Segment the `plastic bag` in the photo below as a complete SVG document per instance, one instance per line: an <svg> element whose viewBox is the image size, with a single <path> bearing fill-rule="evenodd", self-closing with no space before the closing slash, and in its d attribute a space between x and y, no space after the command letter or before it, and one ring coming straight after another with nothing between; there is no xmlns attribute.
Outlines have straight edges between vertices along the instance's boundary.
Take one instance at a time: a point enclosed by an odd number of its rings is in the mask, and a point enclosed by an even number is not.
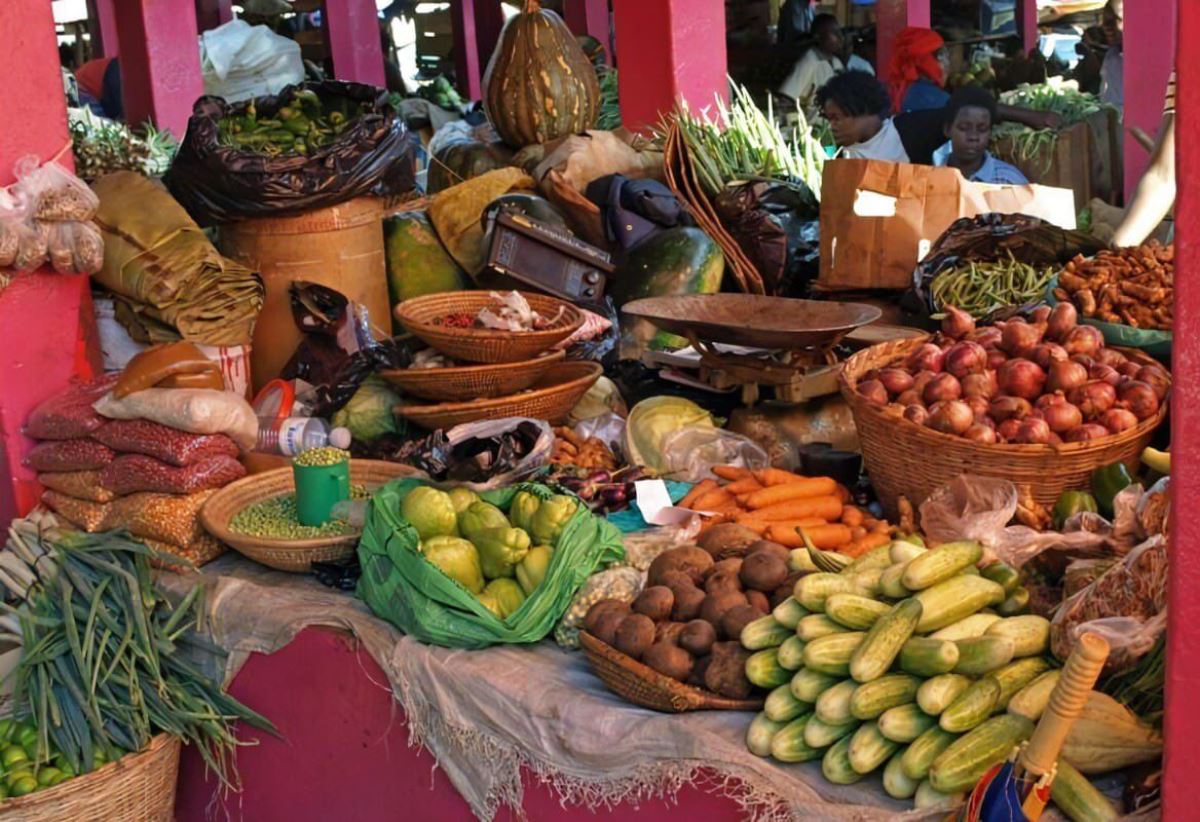
<svg viewBox="0 0 1200 822"><path fill-rule="evenodd" d="M100 503L111 502L117 495L100 484L101 471L89 470L88 471L46 472L38 474L38 482L47 489L82 500Z"/></svg>
<svg viewBox="0 0 1200 822"><path fill-rule="evenodd" d="M114 525L112 503L99 503L74 497L51 490L46 490L42 496L42 501L59 515L81 530L91 533L113 529Z"/></svg>
<svg viewBox="0 0 1200 822"><path fill-rule="evenodd" d="M181 467L142 454L127 454L118 457L99 473L99 484L119 496L143 491L176 494L188 494L203 490L220 488L246 475L246 468L232 456L220 455L203 458Z"/></svg>
<svg viewBox="0 0 1200 822"><path fill-rule="evenodd" d="M624 442L625 426L626 422L624 417L616 413L608 412L575 423L572 427L575 433L584 439L596 438L607 444L620 444Z"/></svg>
<svg viewBox="0 0 1200 822"><path fill-rule="evenodd" d="M51 266L57 273L64 274L78 273L93 274L100 271L104 264L104 243L102 234L96 225L90 221L81 222L68 221L50 223L47 244L47 252Z"/></svg>
<svg viewBox="0 0 1200 822"><path fill-rule="evenodd" d="M419 539L414 528L399 514L401 500L422 482L408 479L390 482L374 494L357 552L363 570L357 593L376 614L422 642L458 648L481 648L500 643L534 643L548 635L568 608L578 590L597 567L624 559L621 537L615 528L580 504L557 539L546 577L514 613L504 620L499 619L472 594L425 559L417 550ZM483 499L506 510L516 492L524 490L546 500L554 492L540 484L519 484L481 494Z"/></svg>
<svg viewBox="0 0 1200 822"><path fill-rule="evenodd" d="M224 554L228 550L225 545L205 532L196 537L189 545L182 547L144 537L138 537L142 542L160 554L156 557L151 557L151 566L167 569L178 573L192 570ZM178 557L180 562L171 562L172 557Z"/></svg>
<svg viewBox="0 0 1200 822"><path fill-rule="evenodd" d="M27 221L13 224L17 239L17 250L10 267L20 272L29 272L38 269L45 263L47 257L50 226L47 222Z"/></svg>
<svg viewBox="0 0 1200 822"><path fill-rule="evenodd" d="M246 111L249 103L228 103L217 97L203 97L195 102L184 140L164 182L193 218L203 225L260 217L275 217L315 210L369 194L398 197L415 191L415 140L388 101L387 92L368 85L330 80L306 84L303 88L316 92L326 106L359 112L353 123L328 144L307 155L288 154L271 157L219 144L217 123L223 118ZM287 86L277 95L254 99L259 118L271 117L290 100L295 87Z"/></svg>
<svg viewBox="0 0 1200 822"><path fill-rule="evenodd" d="M112 449L97 441L89 438L72 439L42 442L34 446L25 458L24 464L36 472L81 471L101 469L110 463L116 456Z"/></svg>
<svg viewBox="0 0 1200 822"><path fill-rule="evenodd" d="M92 409L93 403L110 390L118 375L110 375L90 383L78 383L39 404L31 413L22 431L29 438L43 440L59 440L86 437L105 424L106 420Z"/></svg>
<svg viewBox="0 0 1200 822"><path fill-rule="evenodd" d="M93 218L99 205L99 199L88 185L62 166L55 162L40 163L39 157L27 155L18 160L14 166L14 173L17 179L10 190L18 200L26 204L29 219L40 221L87 221Z"/></svg>
<svg viewBox="0 0 1200 822"><path fill-rule="evenodd" d="M575 596L566 612L555 628L554 639L561 647L573 649L579 647L578 635L583 626L584 620L591 605L603 600L616 600L630 604L641 591L645 581L645 572L632 567L615 567L591 575Z"/></svg>
<svg viewBox="0 0 1200 822"><path fill-rule="evenodd" d="M200 36L200 51L205 93L233 102L278 92L287 85L304 82L305 72L300 46L296 41L277 34L265 25L253 26L243 20L236 19L215 28L202 32Z"/></svg>
<svg viewBox="0 0 1200 822"><path fill-rule="evenodd" d="M113 420L94 433L95 438L117 452L150 456L174 466L187 466L205 459L221 456L236 458L238 451L237 444L225 434L193 434L147 420Z"/></svg>
<svg viewBox="0 0 1200 822"><path fill-rule="evenodd" d="M142 492L121 498L111 503L110 529L124 527L137 537L159 541L179 549L186 549L201 540L206 534L199 520L199 513L204 504L215 492L210 489L183 496L179 495Z"/></svg>
<svg viewBox="0 0 1200 822"><path fill-rule="evenodd" d="M399 452L388 457L414 466L436 481L449 481L475 491L493 490L526 478L548 464L553 451L554 437L552 428L546 421L527 418L511 417L463 424L444 431L435 431L423 439L407 442ZM483 475L486 480L472 480Z"/></svg>
<svg viewBox="0 0 1200 822"><path fill-rule="evenodd" d="M770 461L765 450L749 438L720 428L691 426L673 432L666 436L661 444L662 474L678 481L695 482L712 477L711 468L715 465L733 465L757 470L769 467Z"/></svg>
<svg viewBox="0 0 1200 822"><path fill-rule="evenodd" d="M148 420L181 431L196 434L225 434L245 452L255 448L258 432L258 420L252 408L243 397L228 391L216 391L208 389L170 389L150 388L127 396L119 400L113 398L111 393L106 394L94 404L95 410L105 418L121 420Z"/></svg>
<svg viewBox="0 0 1200 822"><path fill-rule="evenodd" d="M804 263L819 252L819 237L810 227L818 214L818 203L810 188L802 182L760 181L729 186L716 197L715 208L722 224L762 275L764 285L769 294L791 293L801 283L799 275Z"/></svg>

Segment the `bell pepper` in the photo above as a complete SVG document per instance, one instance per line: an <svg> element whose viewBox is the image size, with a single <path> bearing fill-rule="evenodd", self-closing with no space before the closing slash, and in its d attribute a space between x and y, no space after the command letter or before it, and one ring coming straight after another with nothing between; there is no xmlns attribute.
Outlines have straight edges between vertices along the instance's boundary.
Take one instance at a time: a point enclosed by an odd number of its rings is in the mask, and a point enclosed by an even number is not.
<svg viewBox="0 0 1200 822"><path fill-rule="evenodd" d="M1083 491L1073 491L1069 490L1063 492L1057 500L1052 512L1053 527L1057 530L1061 530L1066 522L1072 515L1082 512L1098 512L1097 499L1090 493Z"/></svg>
<svg viewBox="0 0 1200 822"><path fill-rule="evenodd" d="M533 494L526 491L520 491L513 497L509 510L509 517L514 527L520 528L527 531L531 531L533 518L541 504L541 500Z"/></svg>
<svg viewBox="0 0 1200 822"><path fill-rule="evenodd" d="M516 578L527 597L539 586L546 576L553 554L553 549L546 545L539 545L530 549L522 561L516 568Z"/></svg>
<svg viewBox="0 0 1200 822"><path fill-rule="evenodd" d="M482 570L486 578L491 579L515 576L515 567L527 554L531 545L529 536L524 530L508 527L484 529L473 536L473 542L479 553Z"/></svg>
<svg viewBox="0 0 1200 822"><path fill-rule="evenodd" d="M1133 483L1133 479L1124 463L1118 462L1094 470L1091 481L1092 490L1101 513L1110 518L1113 516L1113 502L1118 493Z"/></svg>
<svg viewBox="0 0 1200 822"><path fill-rule="evenodd" d="M426 559L438 568L449 577L457 581L473 594L479 594L484 588L484 581L479 553L474 545L464 539L448 536L437 536L422 542L420 548Z"/></svg>
<svg viewBox="0 0 1200 822"><path fill-rule="evenodd" d="M496 598L499 607L500 617L506 619L519 608L524 601L526 596L521 587L517 582L511 579L501 578L489 582L484 590L484 595L490 595Z"/></svg>
<svg viewBox="0 0 1200 822"><path fill-rule="evenodd" d="M474 541L475 536L485 530L493 528L509 528L511 524L499 508L487 502L479 501L470 504L463 512L458 515L458 527L463 536Z"/></svg>
<svg viewBox="0 0 1200 822"><path fill-rule="evenodd" d="M562 495L556 495L540 503L532 519L531 528L531 535L538 544L554 545L568 522L577 510L577 502L573 497Z"/></svg>

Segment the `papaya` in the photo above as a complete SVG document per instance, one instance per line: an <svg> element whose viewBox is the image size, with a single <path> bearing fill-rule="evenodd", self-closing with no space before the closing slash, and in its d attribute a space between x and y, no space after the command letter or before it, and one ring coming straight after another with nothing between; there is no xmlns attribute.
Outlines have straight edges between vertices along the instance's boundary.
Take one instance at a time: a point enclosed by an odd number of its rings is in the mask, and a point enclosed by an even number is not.
<svg viewBox="0 0 1200 822"><path fill-rule="evenodd" d="M407 299L428 294L469 288L469 281L464 272L442 245L425 212L412 211L398 213L384 219L385 257L390 299L393 306Z"/></svg>

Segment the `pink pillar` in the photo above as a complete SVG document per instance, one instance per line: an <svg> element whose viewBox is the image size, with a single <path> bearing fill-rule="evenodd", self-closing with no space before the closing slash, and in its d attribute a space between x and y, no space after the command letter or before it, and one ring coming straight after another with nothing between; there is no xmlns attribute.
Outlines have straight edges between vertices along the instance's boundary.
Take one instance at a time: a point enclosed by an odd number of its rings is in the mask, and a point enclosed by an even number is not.
<svg viewBox="0 0 1200 822"><path fill-rule="evenodd" d="M325 0L324 19L334 70L334 75L337 79L358 82L382 87L386 85L378 18L374 0Z"/></svg>
<svg viewBox="0 0 1200 822"><path fill-rule="evenodd" d="M1124 163L1126 196L1130 196L1148 163L1149 155L1132 137L1129 130L1135 125L1149 134L1155 135L1161 122L1164 94L1170 72L1176 62L1177 0L1139 0L1126 6L1124 22ZM1178 8L1186 7L1190 3L1179 1ZM1188 42L1180 36L1179 42Z"/></svg>
<svg viewBox="0 0 1200 822"><path fill-rule="evenodd" d="M232 0L195 0L197 28L201 33L218 27L233 20Z"/></svg>
<svg viewBox="0 0 1200 822"><path fill-rule="evenodd" d="M711 106L716 95L727 97L725 13L723 0L614 0L615 35L619 68L619 89L623 123L631 129L647 129L653 126L682 99L696 110Z"/></svg>
<svg viewBox="0 0 1200 822"><path fill-rule="evenodd" d="M204 94L194 5L192 0L126 0L116 7L119 38L124 115L127 123L140 124L149 118L157 127L168 129L181 139L184 134L194 101Z"/></svg>
<svg viewBox="0 0 1200 822"><path fill-rule="evenodd" d="M1028 54L1037 47L1039 38L1037 0L1019 0L1019 21L1018 26L1022 39L1024 52Z"/></svg>
<svg viewBox="0 0 1200 822"><path fill-rule="evenodd" d="M876 7L876 63L877 75L882 79L885 74L891 57L894 40L901 30L909 26L929 28L931 24L930 0L878 0Z"/></svg>
<svg viewBox="0 0 1200 822"><path fill-rule="evenodd" d="M482 78L504 25L504 19L499 0L459 0L451 5L453 28L455 64L458 89L468 100L479 100L482 96Z"/></svg>
<svg viewBox="0 0 1200 822"><path fill-rule="evenodd" d="M88 0L89 21L95 24L90 30L95 41L93 48L93 57L115 57L118 52L118 39L114 6L116 0Z"/></svg>
<svg viewBox="0 0 1200 822"><path fill-rule="evenodd" d="M573 32L578 35L589 35L597 39L604 47L606 54L611 61L610 40L609 4L607 0L563 0L563 10L565 21Z"/></svg>

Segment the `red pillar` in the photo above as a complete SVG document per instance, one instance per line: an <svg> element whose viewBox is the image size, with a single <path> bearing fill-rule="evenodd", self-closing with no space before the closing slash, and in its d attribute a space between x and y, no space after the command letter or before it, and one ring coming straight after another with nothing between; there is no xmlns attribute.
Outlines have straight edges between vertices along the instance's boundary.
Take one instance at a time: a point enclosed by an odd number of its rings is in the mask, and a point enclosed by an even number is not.
<svg viewBox="0 0 1200 822"><path fill-rule="evenodd" d="M499 0L457 0L451 7L453 26L455 63L458 91L468 99L477 100L482 97L482 78L504 25L504 19Z"/></svg>
<svg viewBox="0 0 1200 822"><path fill-rule="evenodd" d="M233 19L232 0L195 0L197 27L199 32L211 30L229 22Z"/></svg>
<svg viewBox="0 0 1200 822"><path fill-rule="evenodd" d="M327 34L334 70L334 76L338 79L358 82L382 87L386 85L378 17L374 0L325 0L323 20Z"/></svg>
<svg viewBox="0 0 1200 822"><path fill-rule="evenodd" d="M115 57L118 52L118 39L114 6L115 0L87 0L90 28L93 39L93 57Z"/></svg>
<svg viewBox="0 0 1200 822"><path fill-rule="evenodd" d="M681 100L687 101L694 110L712 106L715 95L727 96L727 73L725 34L725 12L723 0L614 0L614 18L619 67L619 90L623 123L631 129L646 129L654 125Z"/></svg>
<svg viewBox="0 0 1200 822"><path fill-rule="evenodd" d="M563 0L564 19L572 31L578 35L589 35L597 39L604 47L606 54L611 61L610 41L609 0Z"/></svg>
<svg viewBox="0 0 1200 822"><path fill-rule="evenodd" d="M878 0L876 7L876 63L877 75L883 79L892 54L893 42L901 30L909 26L929 28L931 24L930 7L931 0Z"/></svg>
<svg viewBox="0 0 1200 822"><path fill-rule="evenodd" d="M1037 0L1019 0L1019 10L1018 27L1022 38L1024 54L1028 54L1037 47L1039 38Z"/></svg>
<svg viewBox="0 0 1200 822"><path fill-rule="evenodd" d="M122 89L125 121L138 125L149 118L157 127L168 129L181 139L184 134L194 101L204 94L194 5L192 0L124 0L116 9L120 48Z"/></svg>
<svg viewBox="0 0 1200 822"><path fill-rule="evenodd" d="M1124 124L1125 130L1124 153L1126 195L1131 195L1148 163L1149 155L1132 137L1130 129L1135 126L1154 136L1161 123L1164 94L1170 72L1176 62L1177 0L1140 0L1126 5L1124 23ZM1189 2L1178 1L1178 7L1188 6ZM1187 42L1181 35L1179 42Z"/></svg>

